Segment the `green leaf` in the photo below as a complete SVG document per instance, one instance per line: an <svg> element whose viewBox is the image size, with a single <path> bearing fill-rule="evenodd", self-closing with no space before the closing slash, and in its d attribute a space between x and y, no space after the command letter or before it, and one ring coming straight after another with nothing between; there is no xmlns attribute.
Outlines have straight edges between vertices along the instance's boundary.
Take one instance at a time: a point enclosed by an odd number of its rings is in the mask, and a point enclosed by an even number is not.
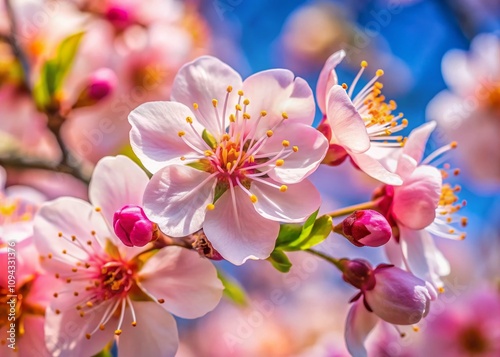
<svg viewBox="0 0 500 357"><path fill-rule="evenodd" d="M267 260L272 264L274 268L281 272L286 273L291 269L292 264L285 253L283 251L277 250L275 249Z"/></svg>
<svg viewBox="0 0 500 357"><path fill-rule="evenodd" d="M247 295L242 286L238 282L224 274L222 272L220 269L217 269L217 273L218 277L221 281L224 287L224 293L223 291L224 296L236 304L242 306L248 305Z"/></svg>
<svg viewBox="0 0 500 357"><path fill-rule="evenodd" d="M209 133L205 128L202 133L202 137L205 142L212 148L216 148L217 146L217 142L213 135Z"/></svg>
<svg viewBox="0 0 500 357"><path fill-rule="evenodd" d="M34 97L38 108L42 110L47 109L51 104L55 102L57 92L61 90L64 80L73 64L79 46L85 32L80 32L69 36L62 41L59 45L54 58L48 60L42 65L40 76L34 87Z"/></svg>
<svg viewBox="0 0 500 357"><path fill-rule="evenodd" d="M303 226L296 224L284 224L280 226L280 230L276 244L276 249L284 251L292 251L308 249L320 243L325 239L326 239L331 232L332 228L332 218L328 214L316 219L318 212L317 210L307 219Z"/></svg>

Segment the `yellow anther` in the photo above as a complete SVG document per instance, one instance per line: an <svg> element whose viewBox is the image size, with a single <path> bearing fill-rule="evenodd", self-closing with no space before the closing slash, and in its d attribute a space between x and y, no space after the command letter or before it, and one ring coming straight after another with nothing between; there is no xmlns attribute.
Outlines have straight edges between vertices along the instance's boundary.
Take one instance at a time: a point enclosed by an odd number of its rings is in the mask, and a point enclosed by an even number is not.
<svg viewBox="0 0 500 357"><path fill-rule="evenodd" d="M215 207L215 205L211 203L207 205L206 208L208 210L213 210Z"/></svg>
<svg viewBox="0 0 500 357"><path fill-rule="evenodd" d="M185 161L187 159L183 156L181 156L180 159L181 161Z"/></svg>
<svg viewBox="0 0 500 357"><path fill-rule="evenodd" d="M267 136L270 137L273 135L273 131L272 130L268 130L266 133Z"/></svg>
<svg viewBox="0 0 500 357"><path fill-rule="evenodd" d="M298 152L299 150L298 146L293 146L293 148L292 148L294 152Z"/></svg>
<svg viewBox="0 0 500 357"><path fill-rule="evenodd" d="M244 119L250 119L250 115L248 113L244 113L243 116Z"/></svg>
<svg viewBox="0 0 500 357"><path fill-rule="evenodd" d="M99 328L102 332L103 330L104 332L105 326L104 324L100 324L99 327Z"/></svg>
<svg viewBox="0 0 500 357"><path fill-rule="evenodd" d="M62 232L58 232L58 237L63 237L63 233Z"/></svg>
<svg viewBox="0 0 500 357"><path fill-rule="evenodd" d="M217 99L212 99L212 105L215 107L217 107L218 102Z"/></svg>
<svg viewBox="0 0 500 357"><path fill-rule="evenodd" d="M249 99L246 99L243 101L244 105L249 105L250 103Z"/></svg>
<svg viewBox="0 0 500 357"><path fill-rule="evenodd" d="M455 141L454 141L450 143L450 147L453 149L456 149L458 147L458 143Z"/></svg>
<svg viewBox="0 0 500 357"><path fill-rule="evenodd" d="M276 166L282 166L284 164L284 160L282 159L278 159L276 162Z"/></svg>
<svg viewBox="0 0 500 357"><path fill-rule="evenodd" d="M268 113L264 110L262 110L260 114L262 117L265 117L267 114Z"/></svg>
<svg viewBox="0 0 500 357"><path fill-rule="evenodd" d="M230 139L230 135L226 133L224 135L223 133L222 140L229 141Z"/></svg>
<svg viewBox="0 0 500 357"><path fill-rule="evenodd" d="M255 161L255 159L253 155L250 155L248 158L248 162L250 163L254 163Z"/></svg>
<svg viewBox="0 0 500 357"><path fill-rule="evenodd" d="M348 89L348 85L346 83L342 83L342 85L341 85L343 89L347 90Z"/></svg>
<svg viewBox="0 0 500 357"><path fill-rule="evenodd" d="M197 103L193 103L193 107L196 111L198 109L199 105Z"/></svg>
<svg viewBox="0 0 500 357"><path fill-rule="evenodd" d="M288 147L290 144L288 140L283 140L282 143L283 147Z"/></svg>
<svg viewBox="0 0 500 357"><path fill-rule="evenodd" d="M279 189L281 192L286 192L288 187L285 185L281 185Z"/></svg>
<svg viewBox="0 0 500 357"><path fill-rule="evenodd" d="M188 124L192 124L193 123L193 119L190 117L186 117L186 121Z"/></svg>
<svg viewBox="0 0 500 357"><path fill-rule="evenodd" d="M237 105L236 103L235 108L237 111L241 111L242 109L242 108L238 103Z"/></svg>
<svg viewBox="0 0 500 357"><path fill-rule="evenodd" d="M134 327L137 326L137 322L135 321L134 321L130 324Z"/></svg>
<svg viewBox="0 0 500 357"><path fill-rule="evenodd" d="M101 208L99 207L95 207L95 211L97 212L101 212Z"/></svg>
<svg viewBox="0 0 500 357"><path fill-rule="evenodd" d="M368 65L367 61L364 61L364 59L361 63L361 67L366 68Z"/></svg>
<svg viewBox="0 0 500 357"><path fill-rule="evenodd" d="M283 120L284 119L288 119L288 116L286 112L283 112L282 115Z"/></svg>
<svg viewBox="0 0 500 357"><path fill-rule="evenodd" d="M402 125L406 127L407 125L408 127L408 120L406 119L402 119Z"/></svg>
<svg viewBox="0 0 500 357"><path fill-rule="evenodd" d="M375 88L379 89L379 90L383 88L383 84L380 82L375 82L374 85Z"/></svg>
<svg viewBox="0 0 500 357"><path fill-rule="evenodd" d="M244 94L245 93L241 90L239 90L238 93L239 96L243 96Z"/></svg>
<svg viewBox="0 0 500 357"><path fill-rule="evenodd" d="M229 93L232 92L233 88L232 86L228 86L227 88L227 92Z"/></svg>
<svg viewBox="0 0 500 357"><path fill-rule="evenodd" d="M93 303L91 301L87 301L86 304L86 306L90 308L93 307Z"/></svg>
<svg viewBox="0 0 500 357"><path fill-rule="evenodd" d="M234 123L236 121L235 116L234 114L230 114L229 118L230 122Z"/></svg>
<svg viewBox="0 0 500 357"><path fill-rule="evenodd" d="M181 137L185 135L185 132L183 131L179 131L178 134L179 137Z"/></svg>
<svg viewBox="0 0 500 357"><path fill-rule="evenodd" d="M86 339L90 340L91 338L91 334L88 333L84 336L86 336Z"/></svg>
<svg viewBox="0 0 500 357"><path fill-rule="evenodd" d="M258 200L256 196L252 194L250 197L250 199L252 203L256 203Z"/></svg>
<svg viewBox="0 0 500 357"><path fill-rule="evenodd" d="M421 329L419 327L414 325L412 328L414 332L417 332Z"/></svg>
<svg viewBox="0 0 500 357"><path fill-rule="evenodd" d="M120 334L121 336L122 330L118 329L116 331L115 329L115 333L114 331L115 335L119 336Z"/></svg>
<svg viewBox="0 0 500 357"><path fill-rule="evenodd" d="M233 163L229 162L226 164L226 168L229 172L231 170L232 164Z"/></svg>
<svg viewBox="0 0 500 357"><path fill-rule="evenodd" d="M382 69L378 69L376 72L376 76L379 77L383 76L384 75L384 71Z"/></svg>
<svg viewBox="0 0 500 357"><path fill-rule="evenodd" d="M213 155L213 151L209 150L205 150L204 153L205 156L208 157L212 156Z"/></svg>
<svg viewBox="0 0 500 357"><path fill-rule="evenodd" d="M444 287L438 287L438 289L437 289L439 293L444 293L445 291Z"/></svg>

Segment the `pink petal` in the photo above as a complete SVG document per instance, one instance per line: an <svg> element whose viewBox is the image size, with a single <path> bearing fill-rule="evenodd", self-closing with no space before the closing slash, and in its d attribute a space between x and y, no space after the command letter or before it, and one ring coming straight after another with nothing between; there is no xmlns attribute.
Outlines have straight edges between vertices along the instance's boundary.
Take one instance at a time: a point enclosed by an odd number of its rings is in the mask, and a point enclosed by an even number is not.
<svg viewBox="0 0 500 357"><path fill-rule="evenodd" d="M238 186L234 190L234 205L233 202L231 192L227 191L216 201L214 209L207 212L205 221L203 227L205 234L216 250L227 260L234 264L239 265L243 264L247 259L267 259L274 248L275 242L278 235L280 226L278 222L272 221L263 217L256 211L247 194L242 191Z"/></svg>
<svg viewBox="0 0 500 357"><path fill-rule="evenodd" d="M137 326L132 326L132 321L130 312L126 311L124 322L122 328L122 333L118 339L118 356L123 357L152 356L174 356L177 350L179 342L176 322L173 317L158 304L150 301L134 301L133 306L137 319Z"/></svg>
<svg viewBox="0 0 500 357"><path fill-rule="evenodd" d="M366 153L358 154L351 153L350 155L352 159L360 169L368 175L384 183L389 185L396 186L401 185L403 181L400 176L387 170L379 161L373 158Z"/></svg>
<svg viewBox="0 0 500 357"><path fill-rule="evenodd" d="M125 156L118 156L116 157L106 157L100 160L95 167L89 187L89 198L91 203L95 206L100 207L105 218L110 225L112 225L114 212L126 205L131 204L142 206L142 202L143 194L149 179L145 172L136 164L132 160Z"/></svg>
<svg viewBox="0 0 500 357"><path fill-rule="evenodd" d="M418 322L427 312L430 296L425 282L412 274L396 267L390 267L374 271L376 282L374 289L365 291L366 301L369 305L375 314L385 321L398 325L410 325Z"/></svg>
<svg viewBox="0 0 500 357"><path fill-rule="evenodd" d="M347 348L351 355L357 357L367 357L367 352L364 343L368 335L372 331L379 319L375 314L368 311L363 304L361 299L352 304L346 320L345 333L345 337Z"/></svg>
<svg viewBox="0 0 500 357"><path fill-rule="evenodd" d="M227 87L232 86L234 90L230 93L227 105L228 110L233 111L238 101L238 96L237 91L242 88L242 81L240 75L229 66L216 58L209 56L203 56L185 65L180 69L175 77L171 93L171 99L184 104L189 107L192 107L193 103L197 103L199 107L196 113L201 125L207 129L212 135L217 136L222 134L222 126L218 119L222 117L222 113L227 92ZM218 108L219 116L216 116L212 102L213 98L219 101Z"/></svg>
<svg viewBox="0 0 500 357"><path fill-rule="evenodd" d="M184 318L197 318L214 309L220 301L224 287L218 278L216 270L210 260L201 258L197 252L178 247L173 246L162 249L149 260L140 271L141 287L151 296L157 299L165 299L161 307L177 316Z"/></svg>
<svg viewBox="0 0 500 357"><path fill-rule="evenodd" d="M30 357L34 356L41 357L50 357L51 355L45 346L44 323L45 320L43 316L39 316L28 314L23 315L24 334L18 338L17 342L18 352L13 354L13 356L22 357ZM6 346L2 344L2 348L6 348ZM7 325L3 328L7 329Z"/></svg>
<svg viewBox="0 0 500 357"><path fill-rule="evenodd" d="M449 262L435 245L433 239L429 233L424 230L412 230L405 227L400 227L400 241L402 252L406 259L409 268L415 275L432 283L435 288L443 287L443 283L440 277L449 275L451 271Z"/></svg>
<svg viewBox="0 0 500 357"><path fill-rule="evenodd" d="M313 94L311 89L305 80L299 77L294 77L293 72L283 69L274 69L256 73L245 80L243 84L244 97L249 99L250 103L246 111L256 120L264 109L268 114L262 121L257 132L258 137L265 135L266 130L270 129L282 120L282 114L286 113L289 119L304 124L311 125L314 119L315 111L315 106Z"/></svg>
<svg viewBox="0 0 500 357"><path fill-rule="evenodd" d="M104 332L99 329L92 335L90 340L86 339L86 334L92 332L99 324L108 306L115 301L110 301L100 305L94 309L94 313L90 313L81 318L74 308L76 304L69 310L56 314L54 309L49 306L46 311L45 322L45 340L47 348L52 356L68 357L77 356L93 356L102 350L108 343L112 341L114 334L114 326L117 326L117 319L113 318L107 323Z"/></svg>
<svg viewBox="0 0 500 357"><path fill-rule="evenodd" d="M327 105L327 117L332 129L332 133L336 143L343 146L347 149L354 153L361 153L367 151L370 147L370 142L364 121L352 103L344 88L338 85L334 85L330 90L328 94Z"/></svg>
<svg viewBox="0 0 500 357"><path fill-rule="evenodd" d="M321 203L321 198L317 188L307 179L295 184L289 185L286 191L282 192L278 189L256 181L252 182L250 190L259 200L255 203L255 208L259 214L268 219L281 222L304 222L312 213L318 209ZM276 181L266 180L267 181L276 185Z"/></svg>
<svg viewBox="0 0 500 357"><path fill-rule="evenodd" d="M322 113L325 114L326 112L326 102L327 94L333 86L338 84L337 75L335 71L336 66L343 60L346 55L345 50L339 50L331 55L326 61L324 66L321 71L318 80L316 90L316 96L318 105Z"/></svg>
<svg viewBox="0 0 500 357"><path fill-rule="evenodd" d="M60 267L63 262L73 267L76 262L76 260L70 256L75 256L83 261L88 260L88 253L70 240L73 234L79 240L84 242L91 241L96 250L102 243L95 238L103 239L115 236L110 232L100 213L96 212L93 207L89 203L79 199L68 197L64 197L46 203L42 205L34 219L34 242L40 254L46 257L49 253L62 262L51 259L45 259L45 267L54 264L54 269L59 272L63 269L72 269L68 267ZM96 231L96 236L92 235L90 231ZM62 254L63 249L69 254ZM65 238L58 236L61 232Z"/></svg>
<svg viewBox="0 0 500 357"><path fill-rule="evenodd" d="M185 133L184 138L198 148L205 150L201 137L204 128L197 122L195 116L190 109L181 103L171 102L149 102L139 106L130 113L129 117L129 121L132 126L130 133L130 139L131 145L135 153L147 169L153 173L171 163L180 163L180 157L196 154L184 141L178 134L181 130ZM186 117L190 117L194 120L193 124L196 130L199 135L195 134L190 126L186 121Z"/></svg>
<svg viewBox="0 0 500 357"><path fill-rule="evenodd" d="M404 180L408 179L413 173L418 165L417 161L413 158L410 156L403 153L401 153L401 154L398 160L397 159L397 164L396 173Z"/></svg>
<svg viewBox="0 0 500 357"><path fill-rule="evenodd" d="M175 165L166 167L155 174L146 188L144 195L144 211L150 220L158 224L160 228L165 234L177 237L184 236L193 233L201 228L205 217L206 206L212 202L214 188L215 178L209 179L210 174L187 166Z"/></svg>
<svg viewBox="0 0 500 357"><path fill-rule="evenodd" d="M417 230L422 229L428 226L434 221L436 215L436 211L440 197L442 185L442 176L438 169L431 166L423 165L416 168L412 175L404 181L403 185L396 188L392 208L393 213L397 221L409 228Z"/></svg>
<svg viewBox="0 0 500 357"><path fill-rule="evenodd" d="M298 146L298 152L292 152L289 156L285 158L282 166L276 167L268 173L271 178L282 183L295 183L299 182L316 170L325 156L329 146L327 141L323 134L310 126L299 123L289 122L285 122L277 129L274 134L259 151L259 154L278 152L283 148L282 142L285 140L289 141L290 145L287 150L290 151L293 146ZM274 161L269 163L274 165Z"/></svg>
<svg viewBox="0 0 500 357"><path fill-rule="evenodd" d="M412 131L408 137L408 139L403 148L403 153L413 158L417 163L421 162L429 136L436 127L436 122L432 121L424 124L417 128Z"/></svg>

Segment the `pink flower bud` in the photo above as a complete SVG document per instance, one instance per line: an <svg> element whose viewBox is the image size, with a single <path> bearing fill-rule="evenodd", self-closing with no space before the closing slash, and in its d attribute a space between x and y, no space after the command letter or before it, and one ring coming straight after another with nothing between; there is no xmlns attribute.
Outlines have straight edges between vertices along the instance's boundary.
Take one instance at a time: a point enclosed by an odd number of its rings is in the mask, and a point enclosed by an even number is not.
<svg viewBox="0 0 500 357"><path fill-rule="evenodd" d="M133 23L131 14L131 10L122 5L114 4L108 8L105 14L106 19L119 31L123 31L124 30Z"/></svg>
<svg viewBox="0 0 500 357"><path fill-rule="evenodd" d="M425 281L420 279L408 272L393 266L387 265L380 265L374 270L375 284L374 288L364 292L365 301L375 314L387 322L398 325L409 325L417 323L428 314L432 298Z"/></svg>
<svg viewBox="0 0 500 357"><path fill-rule="evenodd" d="M78 108L93 105L107 97L114 91L117 85L117 78L115 74L111 69L105 68L101 68L93 73L88 79L85 87L80 94L73 108Z"/></svg>
<svg viewBox="0 0 500 357"><path fill-rule="evenodd" d="M141 247L152 241L154 237L154 233L156 229L155 224L148 219L140 206L134 205L127 205L114 213L113 220L113 225L115 233L118 237L125 245L130 247L137 246Z"/></svg>
<svg viewBox="0 0 500 357"><path fill-rule="evenodd" d="M386 244L391 237L392 233L391 227L383 215L373 210L361 210L353 213L335 227L335 232L339 233L345 236L350 242L359 247L364 246L377 247Z"/></svg>

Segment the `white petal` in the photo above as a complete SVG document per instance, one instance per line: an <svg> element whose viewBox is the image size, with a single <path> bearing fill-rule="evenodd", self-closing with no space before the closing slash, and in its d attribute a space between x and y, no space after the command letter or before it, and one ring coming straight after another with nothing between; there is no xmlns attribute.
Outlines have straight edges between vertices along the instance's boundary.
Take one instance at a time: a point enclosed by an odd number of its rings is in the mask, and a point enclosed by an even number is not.
<svg viewBox="0 0 500 357"><path fill-rule="evenodd" d="M143 194L149 179L146 173L136 164L132 160L125 156L118 156L116 157L106 157L100 160L95 167L89 187L89 198L91 203L95 206L100 207L105 218L112 227L113 217L114 213L125 205L130 204L142 206Z"/></svg>
<svg viewBox="0 0 500 357"><path fill-rule="evenodd" d="M408 137L408 139L403 149L403 153L413 158L417 163L421 162L429 136L436 127L436 122L432 121L424 124L417 128L412 131Z"/></svg>
<svg viewBox="0 0 500 357"><path fill-rule="evenodd" d="M141 286L148 294L156 299L165 299L161 307L182 318L197 318L214 309L220 301L224 287L218 278L216 270L212 263L207 259L200 257L198 253L180 247L171 246L162 249L146 262L140 273Z"/></svg>
<svg viewBox="0 0 500 357"><path fill-rule="evenodd" d="M366 154L367 153L357 154L351 153L350 155L352 159L360 169L368 175L386 184L394 186L398 186L402 184L402 180L400 176L387 170L380 162Z"/></svg>
<svg viewBox="0 0 500 357"><path fill-rule="evenodd" d="M221 134L222 125L218 119L221 119L228 86L232 86L234 90L230 93L227 105L228 109L233 111L238 99L237 91L242 88L242 81L240 75L229 66L216 58L209 56L203 56L183 66L178 72L174 80L171 95L171 99L184 104L189 107L192 107L193 103L197 103L198 107L196 115L202 126L206 128L212 135L217 136ZM216 115L212 102L213 98L219 101L218 108L219 116Z"/></svg>
<svg viewBox="0 0 500 357"><path fill-rule="evenodd" d="M150 301L134 301L133 306L137 319L137 326L133 326L130 312L126 311L125 317L122 329L122 333L119 337L118 342L118 357L156 356L161 357L174 357L179 343L176 323L173 317L158 304Z"/></svg>
<svg viewBox="0 0 500 357"><path fill-rule="evenodd" d="M184 138L201 150L205 150L201 137L204 128L195 120L195 116L190 109L181 103L173 102L149 102L139 106L130 113L129 117L129 121L132 126L130 133L130 142L134 152L149 171L153 173L171 163L180 163L180 157L196 155L195 151L184 142L183 138L179 137L179 131L185 132ZM186 117L190 117L194 120L193 124L198 134L194 133L191 127L186 121Z"/></svg>
<svg viewBox="0 0 500 357"><path fill-rule="evenodd" d="M347 348L350 353L353 357L367 357L367 352L364 343L368 335L372 331L379 319L375 314L366 310L361 297L360 299L352 304L347 317L345 331L345 337Z"/></svg>
<svg viewBox="0 0 500 357"><path fill-rule="evenodd" d="M187 166L173 165L165 168L155 174L146 188L144 196L144 210L147 216L154 222L158 224L160 228L165 234L177 237L188 235L200 229L205 217L206 206L213 201L213 187L215 182L215 178L209 179L210 174Z"/></svg>
<svg viewBox="0 0 500 357"><path fill-rule="evenodd" d="M274 248L275 242L278 235L280 226L278 222L272 221L263 217L256 211L247 194L242 191L238 186L234 190L234 205L230 190L226 191L216 203L214 209L207 212L205 221L203 227L205 234L216 250L227 260L234 264L239 265L243 264L247 259L267 259Z"/></svg>
<svg viewBox="0 0 500 357"><path fill-rule="evenodd" d="M338 84L338 80L337 75L335 71L336 66L345 58L346 54L344 50L339 50L331 55L326 61L320 73L317 84L316 91L316 96L318 105L322 113L325 114L326 112L326 97L330 90L333 86Z"/></svg>
<svg viewBox="0 0 500 357"><path fill-rule="evenodd" d="M308 180L303 180L300 183L289 185L286 191L282 192L278 189L256 181L252 182L250 190L259 200L255 203L255 208L259 214L266 218L281 222L304 222L312 213L318 209L321 204L321 198L319 193L315 186ZM276 182L268 181L269 182L276 185Z"/></svg>
<svg viewBox="0 0 500 357"><path fill-rule="evenodd" d="M327 117L332 129L332 133L336 140L336 143L344 147L354 153L361 153L367 151L370 147L370 142L364 121L352 103L344 88L338 85L334 85L330 90L327 101Z"/></svg>

